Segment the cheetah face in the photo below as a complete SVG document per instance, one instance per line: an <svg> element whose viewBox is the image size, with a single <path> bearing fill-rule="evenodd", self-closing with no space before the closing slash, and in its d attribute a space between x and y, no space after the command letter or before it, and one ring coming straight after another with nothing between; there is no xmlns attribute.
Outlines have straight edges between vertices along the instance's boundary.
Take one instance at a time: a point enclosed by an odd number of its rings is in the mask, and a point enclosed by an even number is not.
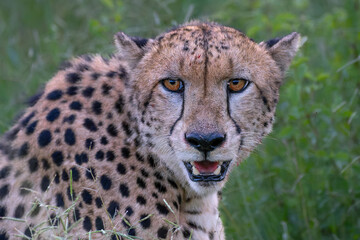
<svg viewBox="0 0 360 240"><path fill-rule="evenodd" d="M251 152L271 130L279 90L285 71L288 67L298 47L299 36L296 32L283 38L257 44L238 31L234 29L210 23L191 23L161 35L155 39L140 42L121 33L117 35L116 42L121 56L128 59L134 70L131 86L133 94L131 97L138 111L139 128L144 144L176 178L188 192L197 195L203 195L219 190L224 184L232 168L246 158Z"/></svg>

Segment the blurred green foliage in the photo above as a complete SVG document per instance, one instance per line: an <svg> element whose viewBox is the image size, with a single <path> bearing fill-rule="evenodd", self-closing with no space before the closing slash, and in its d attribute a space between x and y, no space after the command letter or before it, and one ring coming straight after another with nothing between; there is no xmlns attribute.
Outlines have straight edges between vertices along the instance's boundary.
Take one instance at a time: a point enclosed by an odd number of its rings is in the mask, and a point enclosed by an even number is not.
<svg viewBox="0 0 360 240"><path fill-rule="evenodd" d="M0 0L0 111L0 132L4 132L10 125L12 120L24 107L23 102L55 73L57 67L63 60L85 53L98 53L107 54L113 52L112 35L121 30L130 35L152 37L172 26L191 19L213 20L242 30L258 42L297 31L308 38L295 59L282 88L274 131L254 153L232 173L231 179L224 190L224 197L221 208L227 239L360 239L360 76L360 0L293 0L250 0L246 1L226 0L221 1L201 0L196 1L164 0L147 1L143 0L92 0L52 1L40 0L18 1Z"/></svg>

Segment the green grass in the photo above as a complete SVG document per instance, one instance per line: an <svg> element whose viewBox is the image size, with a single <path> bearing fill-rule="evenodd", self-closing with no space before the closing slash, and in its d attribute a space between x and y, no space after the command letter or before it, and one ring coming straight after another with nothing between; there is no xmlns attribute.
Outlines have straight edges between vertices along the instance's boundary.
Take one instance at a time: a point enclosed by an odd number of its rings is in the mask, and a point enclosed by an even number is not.
<svg viewBox="0 0 360 240"><path fill-rule="evenodd" d="M226 0L222 1L199 0L195 1L186 0L148 1L143 0L59 1L14 1L6 0L0 2L0 52L1 56L0 71L0 132L4 132L11 124L12 120L24 107L24 102L55 73L58 65L64 60L76 55L87 53L109 53L113 51L112 34L121 30L131 35L148 37L153 36L175 24L194 18L215 20L242 30L258 42L295 31L299 32L308 39L295 59L282 90L274 131L252 155L232 173L231 179L224 190L224 198L221 208L227 239L334 239L360 239L360 90L360 0L320 0L316 1L304 0L289 1L285 0L249 1Z"/></svg>

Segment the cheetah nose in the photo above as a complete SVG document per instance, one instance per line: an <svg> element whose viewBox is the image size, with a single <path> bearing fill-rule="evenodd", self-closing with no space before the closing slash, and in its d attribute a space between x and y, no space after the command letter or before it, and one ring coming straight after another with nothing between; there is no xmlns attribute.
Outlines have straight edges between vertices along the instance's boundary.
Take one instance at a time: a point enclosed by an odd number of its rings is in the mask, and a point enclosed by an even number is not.
<svg viewBox="0 0 360 240"><path fill-rule="evenodd" d="M209 134L203 134L195 132L190 132L192 133L185 133L185 138L188 144L200 151L205 152L209 152L222 145L223 142L225 141L226 135L218 132L214 132Z"/></svg>

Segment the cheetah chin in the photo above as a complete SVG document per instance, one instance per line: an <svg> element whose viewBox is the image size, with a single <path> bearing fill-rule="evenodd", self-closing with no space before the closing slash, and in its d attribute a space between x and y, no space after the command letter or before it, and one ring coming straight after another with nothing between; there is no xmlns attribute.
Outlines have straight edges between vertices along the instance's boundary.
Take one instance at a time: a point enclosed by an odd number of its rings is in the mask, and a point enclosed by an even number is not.
<svg viewBox="0 0 360 240"><path fill-rule="evenodd" d="M229 167L231 160L225 161L212 161L205 160L201 161L183 162L188 172L190 179L195 182L218 182L224 180L225 177Z"/></svg>

